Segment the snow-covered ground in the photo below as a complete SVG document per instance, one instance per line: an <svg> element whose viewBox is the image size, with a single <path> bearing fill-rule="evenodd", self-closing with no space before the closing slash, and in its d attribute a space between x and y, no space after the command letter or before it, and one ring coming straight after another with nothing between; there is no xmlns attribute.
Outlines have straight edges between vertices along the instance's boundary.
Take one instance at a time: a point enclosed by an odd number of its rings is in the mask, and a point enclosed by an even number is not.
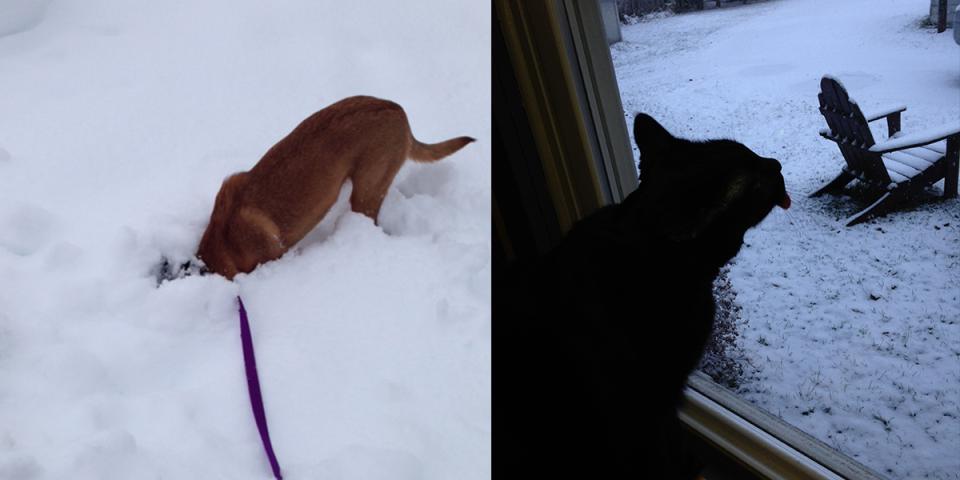
<svg viewBox="0 0 960 480"><path fill-rule="evenodd" d="M468 1L356 2L298 0L258 1L37 0L41 8L18 10L4 23L12 33L0 37L0 479L269 478L269 470L251 414L243 370L235 296L242 294L251 319L271 435L287 479L464 479L489 477L490 439L490 62L490 5ZM395 100L405 108L416 136L427 143L467 134L479 140L438 164L405 166L385 200L379 224L345 210L344 197L319 230L284 257L230 283L219 276L190 277L156 286L152 272L163 255L181 259L193 254L223 177L251 167L267 149L312 112L355 93Z"/></svg>
<svg viewBox="0 0 960 480"><path fill-rule="evenodd" d="M740 345L746 354L749 372L738 393L891 478L960 479L960 200L939 201L944 182L936 184L930 198L869 223L847 228L839 221L864 206L847 197L804 197L839 172L843 161L836 146L820 138L816 132L827 125L818 111L819 78L828 72L839 78L864 109L904 103L903 130L908 133L960 120L960 49L950 36L921 25L929 10L929 0L772 0L666 17L623 27L624 41L611 47L626 113L649 112L673 133L690 138L729 137L740 141L760 154L780 159L794 204L788 212L777 210L749 235L729 274L742 309ZM879 121L874 136L886 139L885 124Z"/></svg>

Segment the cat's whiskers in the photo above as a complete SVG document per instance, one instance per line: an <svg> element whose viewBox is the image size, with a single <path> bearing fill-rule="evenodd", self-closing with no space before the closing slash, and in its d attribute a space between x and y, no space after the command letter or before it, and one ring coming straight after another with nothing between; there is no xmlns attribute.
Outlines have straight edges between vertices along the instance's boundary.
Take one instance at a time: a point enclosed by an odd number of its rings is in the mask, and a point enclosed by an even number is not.
<svg viewBox="0 0 960 480"><path fill-rule="evenodd" d="M802 216L796 215L788 209L782 210L785 216L783 217L800 239L801 243L807 243L809 239L805 231L806 227L808 226L802 218ZM792 202L796 205L795 201Z"/></svg>
<svg viewBox="0 0 960 480"><path fill-rule="evenodd" d="M806 241L807 239L804 233L801 228L798 228L799 219L792 214L789 210L784 210L786 222L794 231L801 239L802 241Z"/></svg>
<svg viewBox="0 0 960 480"><path fill-rule="evenodd" d="M804 198L806 197L806 193L800 192L794 189L786 188L787 193L791 195L791 199L795 200L797 198Z"/></svg>
<svg viewBox="0 0 960 480"><path fill-rule="evenodd" d="M788 209L783 210L784 215L783 219L790 227L796 235L800 242L795 246L800 247L809 244L809 238L804 230L806 229L807 225L802 220L802 216L796 215ZM805 262L800 264L803 270L803 274L809 276L810 272L809 268ZM782 241L777 245L781 248L780 257L784 258L782 251L783 247Z"/></svg>

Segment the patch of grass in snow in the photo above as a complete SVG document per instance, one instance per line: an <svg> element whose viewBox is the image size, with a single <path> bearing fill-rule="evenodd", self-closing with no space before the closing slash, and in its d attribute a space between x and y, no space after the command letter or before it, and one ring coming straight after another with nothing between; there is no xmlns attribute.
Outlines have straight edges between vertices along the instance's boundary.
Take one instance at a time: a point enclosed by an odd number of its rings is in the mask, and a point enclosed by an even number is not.
<svg viewBox="0 0 960 480"><path fill-rule="evenodd" d="M639 23L643 23L661 19L673 16L675 13L667 8L638 15L624 15L620 21L625 25L635 25Z"/></svg>
<svg viewBox="0 0 960 480"><path fill-rule="evenodd" d="M740 334L739 329L741 307L736 303L736 294L728 278L729 267L723 268L714 284L714 295L716 306L716 311L713 330L698 368L719 384L731 389L737 389L747 373L747 367L754 373L756 369L747 361L743 351L738 342Z"/></svg>
<svg viewBox="0 0 960 480"><path fill-rule="evenodd" d="M919 17L911 23L911 27L920 30L932 30L935 32L937 28L937 23L933 21L929 15L924 15L921 17Z"/></svg>

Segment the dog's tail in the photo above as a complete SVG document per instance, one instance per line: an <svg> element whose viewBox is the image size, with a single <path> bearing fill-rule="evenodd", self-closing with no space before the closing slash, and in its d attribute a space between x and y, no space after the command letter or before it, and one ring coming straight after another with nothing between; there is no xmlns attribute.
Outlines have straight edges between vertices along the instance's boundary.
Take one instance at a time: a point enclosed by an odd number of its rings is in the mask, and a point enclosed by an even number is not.
<svg viewBox="0 0 960 480"><path fill-rule="evenodd" d="M448 156L464 147L464 146L476 140L473 138L464 136L451 139L443 142L432 144L425 144L418 141L411 136L411 144L409 149L408 156L415 161L420 162L433 162Z"/></svg>

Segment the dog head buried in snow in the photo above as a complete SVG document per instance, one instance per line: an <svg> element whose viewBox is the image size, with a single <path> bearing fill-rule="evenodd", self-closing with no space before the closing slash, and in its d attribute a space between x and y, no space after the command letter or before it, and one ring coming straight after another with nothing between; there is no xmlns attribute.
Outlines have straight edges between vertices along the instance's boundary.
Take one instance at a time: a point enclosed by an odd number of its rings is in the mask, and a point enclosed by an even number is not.
<svg viewBox="0 0 960 480"><path fill-rule="evenodd" d="M249 273L258 265L280 257L305 236L321 221L335 202L345 181L350 180L352 184L350 204L353 211L364 214L376 222L384 198L396 174L407 159L428 163L447 157L475 140L465 135L430 145L421 143L413 136L404 110L397 103L366 96L355 96L341 100L311 115L269 150L251 170L230 175L223 183L216 197L212 214L196 252L198 262L188 261L176 266L165 258L157 273L158 282L197 273L213 272L230 279L239 273Z"/></svg>

